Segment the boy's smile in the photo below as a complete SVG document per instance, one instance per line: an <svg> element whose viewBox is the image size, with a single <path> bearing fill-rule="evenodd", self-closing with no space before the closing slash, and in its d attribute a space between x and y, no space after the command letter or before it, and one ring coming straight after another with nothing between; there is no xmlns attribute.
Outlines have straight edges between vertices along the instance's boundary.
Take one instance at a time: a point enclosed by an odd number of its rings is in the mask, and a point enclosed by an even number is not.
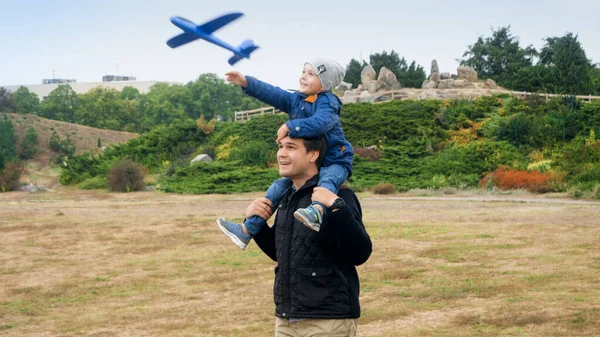
<svg viewBox="0 0 600 337"><path fill-rule="evenodd" d="M298 91L306 95L310 95L315 94L323 90L320 79L316 73L316 70L309 64L305 64L299 82L300 86Z"/></svg>

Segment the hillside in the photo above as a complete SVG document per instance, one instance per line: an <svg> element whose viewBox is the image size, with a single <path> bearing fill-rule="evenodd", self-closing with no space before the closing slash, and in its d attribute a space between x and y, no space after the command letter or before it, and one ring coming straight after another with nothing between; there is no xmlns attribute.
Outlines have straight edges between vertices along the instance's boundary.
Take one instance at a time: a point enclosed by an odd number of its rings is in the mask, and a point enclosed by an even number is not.
<svg viewBox="0 0 600 337"><path fill-rule="evenodd" d="M55 130L62 140L68 135L72 138L77 149L75 154L79 154L91 151L99 151L97 146L99 137L103 146L106 146L115 143L122 143L139 135L134 133L116 131L99 129L72 123L56 121L36 116L11 113L5 113L12 121L18 140L22 139L30 127L34 127L39 137L39 158L52 157L56 155L48 146L51 134Z"/></svg>
<svg viewBox="0 0 600 337"><path fill-rule="evenodd" d="M102 146L107 146L113 144L126 142L131 139L139 135L134 133L106 130L66 122L62 122L31 115L26 115L10 113L5 113L11 121L12 121L18 141L17 146L17 152L21 141L29 128L33 127L36 131L38 135L39 143L38 147L39 151L36 157L32 160L28 162L26 175L22 178L22 182L29 182L33 179L38 184L47 187L53 187L58 179L59 172L48 167L50 160L60 155L49 148L50 137L53 131L56 131L62 141L69 135L76 147L76 154L80 154L91 151L95 153L102 150L98 147L98 140L100 137Z"/></svg>

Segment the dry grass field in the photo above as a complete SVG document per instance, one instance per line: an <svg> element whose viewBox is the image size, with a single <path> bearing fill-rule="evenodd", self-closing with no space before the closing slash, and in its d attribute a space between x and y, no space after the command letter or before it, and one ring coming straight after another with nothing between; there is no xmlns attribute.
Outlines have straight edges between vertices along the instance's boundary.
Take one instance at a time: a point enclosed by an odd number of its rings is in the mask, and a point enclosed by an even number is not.
<svg viewBox="0 0 600 337"><path fill-rule="evenodd" d="M0 336L273 336L273 315L272 288L274 264L252 243L245 253L236 248L217 228L214 218L221 216L240 221L249 200L262 194L224 195L172 195L154 192L120 194L97 191L81 191L62 187L53 192L31 194L16 192L0 193ZM365 223L374 243L374 250L370 260L359 268L363 314L359 321L358 336L600 336L600 203L534 196L467 196L421 197L403 194L383 198L364 193L359 195L363 206Z"/></svg>

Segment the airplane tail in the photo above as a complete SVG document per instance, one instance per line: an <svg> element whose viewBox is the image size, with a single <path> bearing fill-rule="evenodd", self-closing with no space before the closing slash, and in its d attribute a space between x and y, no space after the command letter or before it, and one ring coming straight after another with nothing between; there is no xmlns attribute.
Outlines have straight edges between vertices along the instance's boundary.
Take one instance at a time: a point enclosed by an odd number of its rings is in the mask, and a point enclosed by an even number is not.
<svg viewBox="0 0 600 337"><path fill-rule="evenodd" d="M251 40L244 40L238 47L239 54L237 53L231 57L228 61L230 65L233 65L243 58L249 58L251 53L255 50L259 48L258 46L254 45L253 41Z"/></svg>

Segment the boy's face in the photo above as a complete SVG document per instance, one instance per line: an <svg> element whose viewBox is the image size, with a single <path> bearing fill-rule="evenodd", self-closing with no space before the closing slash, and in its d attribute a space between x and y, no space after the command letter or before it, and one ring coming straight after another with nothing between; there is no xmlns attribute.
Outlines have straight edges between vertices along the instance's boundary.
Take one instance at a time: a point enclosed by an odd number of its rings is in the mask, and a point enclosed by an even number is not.
<svg viewBox="0 0 600 337"><path fill-rule="evenodd" d="M320 79L317 74L315 69L309 64L305 64L304 69L303 67L302 75L299 81L300 86L298 91L306 95L310 95L315 94L323 90Z"/></svg>

